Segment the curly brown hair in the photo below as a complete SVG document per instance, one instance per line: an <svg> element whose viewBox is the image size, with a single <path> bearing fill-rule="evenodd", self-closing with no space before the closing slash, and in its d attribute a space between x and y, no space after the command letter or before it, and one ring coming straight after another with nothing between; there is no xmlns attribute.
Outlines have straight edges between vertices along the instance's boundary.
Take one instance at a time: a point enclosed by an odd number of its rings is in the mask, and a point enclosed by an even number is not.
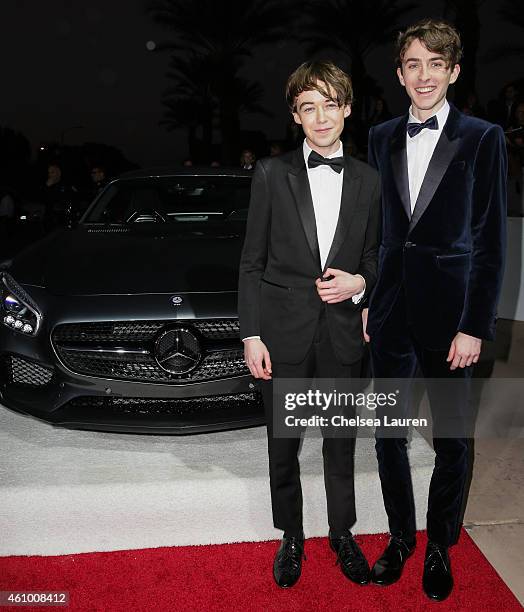
<svg viewBox="0 0 524 612"><path fill-rule="evenodd" d="M460 36L457 30L451 25L444 21L440 21L429 19L424 19L411 26L404 32L399 33L397 40L397 51L396 62L398 67L402 69L402 62L406 51L413 41L417 39L430 51L442 55L446 62L448 68L452 68L461 61L462 53L462 46Z"/></svg>
<svg viewBox="0 0 524 612"><path fill-rule="evenodd" d="M310 61L302 64L292 73L288 79L286 86L286 99L292 113L296 111L296 101L301 92L315 90L319 92L328 99L332 100L341 106L348 105L353 102L353 91L351 79L347 74L333 63L329 61ZM331 95L330 90L336 92L336 98ZM321 81L325 86L318 85Z"/></svg>

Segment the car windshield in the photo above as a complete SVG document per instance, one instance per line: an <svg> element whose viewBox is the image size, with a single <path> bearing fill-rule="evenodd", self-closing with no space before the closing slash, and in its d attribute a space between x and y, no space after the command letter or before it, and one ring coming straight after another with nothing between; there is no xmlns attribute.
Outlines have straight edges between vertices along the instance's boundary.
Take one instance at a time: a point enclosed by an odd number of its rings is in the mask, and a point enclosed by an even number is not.
<svg viewBox="0 0 524 612"><path fill-rule="evenodd" d="M206 224L217 222L246 221L250 190L250 176L173 176L124 179L112 183L96 201L82 220L82 223L107 224L156 223L175 223L194 222Z"/></svg>

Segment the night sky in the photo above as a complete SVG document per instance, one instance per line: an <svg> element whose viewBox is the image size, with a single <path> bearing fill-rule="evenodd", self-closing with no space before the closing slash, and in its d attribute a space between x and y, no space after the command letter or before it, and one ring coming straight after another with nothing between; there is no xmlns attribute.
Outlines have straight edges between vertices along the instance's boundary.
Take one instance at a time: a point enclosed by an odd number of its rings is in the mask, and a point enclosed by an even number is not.
<svg viewBox="0 0 524 612"><path fill-rule="evenodd" d="M129 159L141 165L179 164L187 153L185 132L181 130L169 133L157 125L162 116L161 95L166 86L167 55L147 51L146 42L166 40L168 34L145 15L143 0L91 0L85 3L60 0L2 0L0 48L3 67L0 124L22 131L36 148L41 141L59 141L64 130L66 144L80 144L87 141L103 142L121 148ZM266 92L264 103L274 114L272 119L249 114L242 118L242 128L263 131L269 139L284 139L288 115L282 92L288 75L298 64L310 58L297 43L290 42L257 51L256 57L249 61L249 73L264 85ZM382 85L391 110L398 115L406 109L407 99L394 74L392 46L374 51L368 58L368 70ZM481 62L477 81L480 100L484 105L495 96L504 83L522 76L521 62L514 60L488 64ZM495 43L505 41L519 42L521 35L518 29L503 21L496 15L498 0L486 0L481 11L482 26L480 56ZM441 17L443 2L420 2L420 7L407 16L406 23L427 16ZM338 59L332 52L321 56ZM74 126L84 126L79 129L69 130Z"/></svg>

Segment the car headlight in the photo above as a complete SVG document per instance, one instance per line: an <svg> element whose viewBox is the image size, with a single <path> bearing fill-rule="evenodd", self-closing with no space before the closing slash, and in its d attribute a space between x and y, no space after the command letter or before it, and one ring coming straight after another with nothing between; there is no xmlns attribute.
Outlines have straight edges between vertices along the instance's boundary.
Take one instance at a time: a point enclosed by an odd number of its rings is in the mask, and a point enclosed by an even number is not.
<svg viewBox="0 0 524 612"><path fill-rule="evenodd" d="M35 336L38 332L41 326L42 316L38 308L34 302L24 289L13 280L9 275L4 273L1 278L1 293L0 312L3 324L17 332L27 335Z"/></svg>

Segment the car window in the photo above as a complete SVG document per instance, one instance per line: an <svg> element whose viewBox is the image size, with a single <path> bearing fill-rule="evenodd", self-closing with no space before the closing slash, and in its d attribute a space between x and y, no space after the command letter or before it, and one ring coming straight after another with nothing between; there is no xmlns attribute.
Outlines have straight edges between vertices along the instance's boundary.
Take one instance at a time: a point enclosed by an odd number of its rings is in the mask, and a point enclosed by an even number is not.
<svg viewBox="0 0 524 612"><path fill-rule="evenodd" d="M88 212L83 221L89 223L127 224L132 223L173 223L196 222L207 223L215 221L246 221L250 190L250 177L214 176L197 177L193 176L182 177L154 177L142 179L125 179L113 182Z"/></svg>

